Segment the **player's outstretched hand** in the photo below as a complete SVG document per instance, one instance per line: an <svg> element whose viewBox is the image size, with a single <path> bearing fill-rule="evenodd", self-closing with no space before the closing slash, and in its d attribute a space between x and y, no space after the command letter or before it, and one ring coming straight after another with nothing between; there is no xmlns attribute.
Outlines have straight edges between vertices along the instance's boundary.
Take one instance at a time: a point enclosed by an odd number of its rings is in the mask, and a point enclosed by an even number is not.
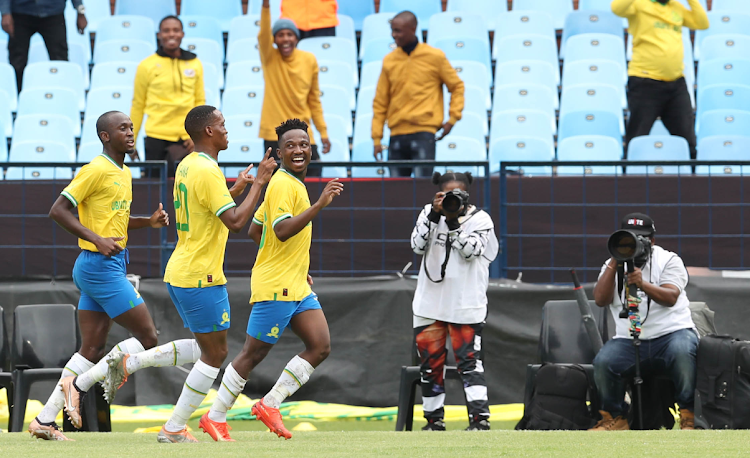
<svg viewBox="0 0 750 458"><path fill-rule="evenodd" d="M151 215L150 220L150 226L153 228L159 228L164 227L169 225L169 217L167 212L163 208L163 204L159 203L158 209Z"/></svg>
<svg viewBox="0 0 750 458"><path fill-rule="evenodd" d="M276 161L271 155L272 148L269 147L266 152L263 159L258 166L258 170L256 179L258 183L262 186L266 185L270 180L277 165Z"/></svg>
<svg viewBox="0 0 750 458"><path fill-rule="evenodd" d="M252 175L250 173L254 166L255 165L251 164L247 168L239 173L235 186L236 186L244 190L248 184L252 186L256 178Z"/></svg>
<svg viewBox="0 0 750 458"><path fill-rule="evenodd" d="M124 240L125 237L102 237L95 241L94 240L94 244L100 253L106 256L111 256L115 255L119 253L124 249L116 242Z"/></svg>
<svg viewBox="0 0 750 458"><path fill-rule="evenodd" d="M334 179L328 182L325 187L320 197L318 202L322 205L323 208L327 207L332 201L334 197L340 195L344 187L343 183L339 182L338 178L334 178Z"/></svg>

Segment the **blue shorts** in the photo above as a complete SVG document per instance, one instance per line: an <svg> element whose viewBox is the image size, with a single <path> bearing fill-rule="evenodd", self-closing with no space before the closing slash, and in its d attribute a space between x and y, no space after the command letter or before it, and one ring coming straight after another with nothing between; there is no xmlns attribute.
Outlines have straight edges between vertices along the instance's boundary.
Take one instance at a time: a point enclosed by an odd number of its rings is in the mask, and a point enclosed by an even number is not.
<svg viewBox="0 0 750 458"><path fill-rule="evenodd" d="M114 256L105 256L97 252L82 250L75 263L73 270L73 280L81 295L78 306L78 310L86 310L106 313L110 318L114 318L143 303L143 299L139 293L126 277L126 268L128 256L127 249Z"/></svg>
<svg viewBox="0 0 750 458"><path fill-rule="evenodd" d="M247 330L248 335L266 343L275 344L283 333L284 329L288 327L292 317L309 310L322 309L316 293L312 293L300 301L263 301L254 303L249 320Z"/></svg>
<svg viewBox="0 0 750 458"><path fill-rule="evenodd" d="M177 287L167 284L167 289L174 304L184 323L184 327L188 328L194 333L206 333L227 330L230 326L230 307L226 285L215 286L200 288L185 288Z"/></svg>

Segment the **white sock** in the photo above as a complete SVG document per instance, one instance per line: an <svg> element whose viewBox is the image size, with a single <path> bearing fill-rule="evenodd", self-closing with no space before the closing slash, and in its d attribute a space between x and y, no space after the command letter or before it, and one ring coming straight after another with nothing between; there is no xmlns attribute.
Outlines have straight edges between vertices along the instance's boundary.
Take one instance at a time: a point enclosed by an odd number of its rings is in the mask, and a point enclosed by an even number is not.
<svg viewBox="0 0 750 458"><path fill-rule="evenodd" d="M314 369L306 360L296 355L286 366L284 370L274 386L263 399L264 402L267 406L278 409L280 405L285 399L293 394L303 385L308 381Z"/></svg>
<svg viewBox="0 0 750 458"><path fill-rule="evenodd" d="M103 381L108 370L108 359L118 352L140 352L144 351L144 347L134 336L128 339L119 343L93 367L84 373L79 375L74 384L80 389L85 392L89 390L95 383Z"/></svg>
<svg viewBox="0 0 750 458"><path fill-rule="evenodd" d="M178 432L185 428L186 424L190 417L201 404L211 387L219 372L219 368L212 367L200 360L198 360L188 375L185 383L172 415L165 425L165 429L170 432Z"/></svg>
<svg viewBox="0 0 750 458"><path fill-rule="evenodd" d="M227 411L231 409L237 398L244 388L247 381L239 375L230 363L225 371L217 396L208 414L209 419L216 422L226 422Z"/></svg>
<svg viewBox="0 0 750 458"><path fill-rule="evenodd" d="M40 423L45 423L54 422L58 414L64 406L64 396L59 382L55 387L47 402L37 417ZM89 361L78 353L75 353L65 365L60 379L71 376L77 376L84 373L95 365Z"/></svg>
<svg viewBox="0 0 750 458"><path fill-rule="evenodd" d="M126 369L129 375L143 368L150 367L179 366L189 363L194 363L199 360L201 353L200 347L194 339L183 339L170 342L139 353L130 354L126 362Z"/></svg>

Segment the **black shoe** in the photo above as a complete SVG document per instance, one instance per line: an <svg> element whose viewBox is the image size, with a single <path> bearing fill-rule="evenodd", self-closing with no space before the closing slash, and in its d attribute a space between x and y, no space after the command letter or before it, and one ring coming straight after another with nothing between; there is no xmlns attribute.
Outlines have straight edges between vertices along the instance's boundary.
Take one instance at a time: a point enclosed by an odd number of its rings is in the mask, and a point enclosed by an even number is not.
<svg viewBox="0 0 750 458"><path fill-rule="evenodd" d="M428 420L428 423L421 429L424 431L445 431L446 429L445 424L443 420L437 419L439 420Z"/></svg>
<svg viewBox="0 0 750 458"><path fill-rule="evenodd" d="M466 429L466 431L477 431L490 430L490 422L485 419L481 419L483 420L475 421L471 421L469 426Z"/></svg>

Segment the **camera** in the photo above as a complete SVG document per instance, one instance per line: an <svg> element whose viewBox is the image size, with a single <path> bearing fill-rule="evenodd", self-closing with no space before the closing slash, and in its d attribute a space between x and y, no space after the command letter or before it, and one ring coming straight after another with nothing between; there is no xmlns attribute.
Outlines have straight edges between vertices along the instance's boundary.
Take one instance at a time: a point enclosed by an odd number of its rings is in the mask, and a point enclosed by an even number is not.
<svg viewBox="0 0 750 458"><path fill-rule="evenodd" d="M445 193L442 203L442 207L444 211L451 214L456 213L460 211L462 207L468 206L469 198L469 193L465 191L458 189L454 189Z"/></svg>
<svg viewBox="0 0 750 458"><path fill-rule="evenodd" d="M607 245L609 251L612 257L619 262L633 261L634 265L640 268L648 262L651 254L651 240L643 235L639 235L631 231L622 229L615 232L610 236Z"/></svg>

